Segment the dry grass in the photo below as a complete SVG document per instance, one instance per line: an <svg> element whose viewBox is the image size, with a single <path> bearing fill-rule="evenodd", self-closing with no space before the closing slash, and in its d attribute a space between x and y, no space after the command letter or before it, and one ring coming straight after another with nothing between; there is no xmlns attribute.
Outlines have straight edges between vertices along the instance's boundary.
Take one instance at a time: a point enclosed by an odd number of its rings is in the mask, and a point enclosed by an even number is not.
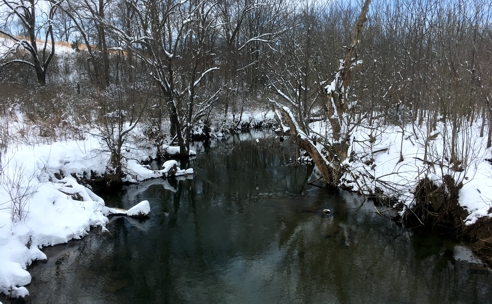
<svg viewBox="0 0 492 304"><path fill-rule="evenodd" d="M56 41L55 43L55 47L62 47L70 49L72 49L72 44L71 42L61 41ZM109 49L108 52L110 54L117 54L125 56L127 56L127 51ZM87 51L87 47L84 43L80 43L78 47L79 47L79 50L83 51ZM29 38L28 37L20 36L17 35L14 37L20 40L29 40ZM40 45L44 44L44 40L40 39L36 39L36 44ZM6 35L0 34L0 38L10 39ZM92 50L97 48L97 46L95 45L91 45Z"/></svg>
<svg viewBox="0 0 492 304"><path fill-rule="evenodd" d="M57 41L56 43L55 41L55 46L64 47L71 49L71 43L69 42L61 41ZM24 36L16 35L14 37L20 40L29 40L29 38ZM87 50L87 46L84 44L80 44L79 47L80 50ZM40 44L44 44L44 40L38 38L37 40L36 38L36 43ZM0 38L9 39L11 39L9 37L3 34L0 34ZM91 46L94 48L97 46L93 45Z"/></svg>

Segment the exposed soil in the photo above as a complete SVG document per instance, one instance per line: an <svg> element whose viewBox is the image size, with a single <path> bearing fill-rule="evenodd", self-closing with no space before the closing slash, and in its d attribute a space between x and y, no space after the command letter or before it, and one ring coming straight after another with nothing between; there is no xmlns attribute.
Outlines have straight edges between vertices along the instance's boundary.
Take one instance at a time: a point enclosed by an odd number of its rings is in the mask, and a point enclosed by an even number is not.
<svg viewBox="0 0 492 304"><path fill-rule="evenodd" d="M444 176L442 185L438 186L427 178L421 180L414 191L416 202L412 209L407 211L402 220L405 225L411 227L439 233L444 236L452 238L468 245L473 252L492 269L492 219L485 217L480 219L474 224L468 226L464 224L464 220L468 216L468 212L459 205L459 190L463 187L461 183L457 185L452 177L448 175Z"/></svg>
<svg viewBox="0 0 492 304"><path fill-rule="evenodd" d="M478 220L475 224L468 226L464 226L462 230L462 237L466 242L474 253L484 261L488 266L492 268L492 219L487 217L483 217Z"/></svg>

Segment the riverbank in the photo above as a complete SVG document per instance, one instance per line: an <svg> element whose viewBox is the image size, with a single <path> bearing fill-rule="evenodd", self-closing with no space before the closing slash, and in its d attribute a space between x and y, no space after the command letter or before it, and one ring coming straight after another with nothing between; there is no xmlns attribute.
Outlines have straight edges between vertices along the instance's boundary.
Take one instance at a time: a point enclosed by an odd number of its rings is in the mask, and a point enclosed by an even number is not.
<svg viewBox="0 0 492 304"><path fill-rule="evenodd" d="M467 243L488 265L492 267L492 234L489 230L492 216L492 167L490 161L492 153L491 149L486 149L487 139L483 134L483 121L477 120L471 125L464 125L457 137L452 140L448 132L451 128L450 123L440 122L429 131L425 125L410 123L404 126L390 125L379 125L369 126L361 124L354 129L352 143L348 152L349 157L342 164L343 172L338 186L343 189L358 193L385 203L390 207L399 210L400 222L409 227L417 227L423 230L437 232ZM312 129L317 130L318 134L326 134L331 127L322 121L311 124ZM454 160L441 156L451 154L452 149L459 158Z"/></svg>
<svg viewBox="0 0 492 304"><path fill-rule="evenodd" d="M81 240L42 249L49 259L28 269L34 279L28 287L30 294L27 302L38 303L231 303L260 303L280 300L285 303L356 302L381 302L402 303L410 301L425 303L445 302L482 303L492 295L491 272L468 257L469 251L453 242L428 233L415 233L376 213L374 204L359 195L327 187L313 187L305 182L311 180L312 165L295 164L296 152L292 139L279 140L270 130L262 132L242 133L215 141L193 143L198 155L191 162L198 174L192 179L180 180L154 179L126 186L117 192L101 194L108 205L128 208L141 200L148 200L153 210L148 220L140 221L129 218L112 218L107 227L110 233L102 233L95 229ZM331 209L331 214L322 213L325 208ZM385 207L375 206L384 214ZM9 302L0 296L0 302ZM11 303L24 303L20 300Z"/></svg>
<svg viewBox="0 0 492 304"><path fill-rule="evenodd" d="M43 247L66 243L73 239L81 239L93 228L105 230L105 226L108 222L108 213L104 200L91 190L90 183L101 185L104 181L104 175L108 173L108 165L110 161L110 153L97 133L88 133L84 140L68 140L45 143L34 137L21 137L22 141L11 142L7 150L1 153L0 165L1 169L0 208L0 292L14 298L27 296L29 292L25 286L31 282L31 276L26 268L36 260L46 260L46 255L41 251ZM158 150L163 151L168 155L173 155L176 151L176 147L164 145L159 149L146 141L142 129L135 129L130 135L123 148L123 183L136 183L150 179L172 176L193 176L193 169L180 169L175 161L170 161L165 168L152 168L147 164L159 157ZM210 128L206 135L204 126L196 129L195 135L204 136L208 138L220 138L232 129L244 130L268 123L273 119L273 112L260 114L252 113L244 113L239 120L225 121ZM19 118L9 125L9 134L17 134L22 128L22 114L18 113Z"/></svg>
<svg viewBox="0 0 492 304"><path fill-rule="evenodd" d="M57 142L49 145L27 146L18 146L16 150L9 150L3 156L2 187L0 187L0 262L0 291L12 297L23 297L29 294L24 286L30 284L31 276L26 269L34 260L46 260L46 255L41 251L42 247L66 243L71 240L83 238L94 226L104 230L108 220L108 211L103 200L91 190L89 185L81 185L79 181L86 181L104 174L110 156L103 152L100 144L94 137L83 141L75 141ZM150 170L138 164L138 160L134 158L127 163L125 181L138 181L163 176L161 170Z"/></svg>
<svg viewBox="0 0 492 304"><path fill-rule="evenodd" d="M24 286L29 284L31 277L26 269L33 261L46 259L46 255L40 250L44 246L50 246L81 238L94 226L104 230L108 219L104 212L105 202L88 187L81 185L82 181L90 181L104 175L110 156L97 138L93 136L81 141L69 140L41 145L16 145L2 155L3 168L0 207L0 256L5 257L0 260L0 291L14 297L25 297L29 292ZM424 147L409 125L402 138L401 128L388 126L372 141L372 135L361 128L356 130L350 159L345 163L348 172L342 177L340 187L372 198L390 198L392 202L399 201L390 207L401 207L400 216L406 217L416 205L414 195L420 180L426 177L439 187L443 177L454 172L436 163L423 162ZM464 212L458 230L452 232L466 242L491 266L489 243L492 238L488 231L491 216L489 212L492 195L492 180L491 167L487 160L490 154L489 150L481 149L484 145L483 139L476 138L471 149L477 152L475 159L464 171L456 173L462 184L457 202ZM137 135L124 146L124 182L137 183L147 179L162 177L162 173L147 166L149 160L157 158L157 149L139 140ZM244 124L232 123L229 124L244 127L266 124L263 120L267 116L269 125L273 119L272 113L244 116ZM213 125L206 137L221 138L224 134L224 129ZM325 127L318 122L317 126L320 130ZM434 141L439 147L439 137Z"/></svg>

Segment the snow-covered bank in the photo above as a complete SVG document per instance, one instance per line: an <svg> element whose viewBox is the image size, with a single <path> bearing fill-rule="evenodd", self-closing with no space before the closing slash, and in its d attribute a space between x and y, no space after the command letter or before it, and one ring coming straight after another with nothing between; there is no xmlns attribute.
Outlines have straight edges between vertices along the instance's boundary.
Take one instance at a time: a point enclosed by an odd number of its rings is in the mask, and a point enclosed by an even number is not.
<svg viewBox="0 0 492 304"><path fill-rule="evenodd" d="M80 184L80 181L88 181L102 176L107 172L110 161L110 153L98 136L87 132L86 140L69 140L52 142L43 138L42 145L35 135L21 136L20 131L26 128L22 114L13 109L16 119L4 124L8 126L12 141L8 142L8 149L0 154L0 291L12 297L23 297L29 294L26 286L31 282L31 276L26 269L33 261L47 259L46 255L40 250L44 246L49 246L68 242L73 239L79 239L86 235L93 226L103 229L108 222L107 216L111 214L138 215L150 212L149 202L142 202L129 211L123 211L106 207L105 202L90 189ZM156 178L178 177L191 178L194 174L193 169L180 169L176 160L166 161L160 170L152 170L143 162L157 157L157 149L141 138L138 127L123 148L123 182L135 183ZM244 112L240 119L232 116L221 122L215 120L210 135L214 138L223 137L227 127L236 126L239 130L242 125L258 126L273 119L273 112ZM179 147L164 145L161 150L171 155L179 153ZM196 132L204 132L198 128Z"/></svg>
<svg viewBox="0 0 492 304"><path fill-rule="evenodd" d="M448 132L450 126L440 122L433 131L428 133L425 126L421 127L409 124L404 127L391 125L368 127L360 126L354 130L352 144L348 152L350 156L343 164L347 168L340 180L342 187L364 195L377 195L381 194L399 201L407 208L413 207L415 203L415 191L420 180L427 177L438 186L442 185L443 177L447 175L451 176L457 184L464 184L459 191L459 205L468 212L468 216L463 219L464 224L469 225L473 224L481 217L492 217L491 209L492 205L492 166L488 160L492 155L490 149L485 149L487 140L485 136L480 137L481 122L479 121L471 126L463 126L454 147L458 151L461 161L458 166L442 155L450 155L451 143ZM325 134L330 127L322 122L312 123L312 128L320 134Z"/></svg>
<svg viewBox="0 0 492 304"><path fill-rule="evenodd" d="M80 185L72 178L66 178L58 182L53 183L47 182L32 181L29 189L24 189L25 186L19 185L20 191L30 191L23 201L19 198L13 198L15 203L23 204L19 213L13 215L9 207L12 200L5 186L0 189L0 193L2 210L0 210L0 268L0 291L14 297L24 296L29 293L24 286L30 283L31 277L25 268L34 261L46 259L44 253L40 251L40 247L65 243L72 239L82 238L94 226L104 226L108 220L102 213L104 206L104 201L88 189ZM80 196L80 200L75 199L76 195ZM74 194L67 194L67 190Z"/></svg>
<svg viewBox="0 0 492 304"><path fill-rule="evenodd" d="M103 175L109 160L109 153L104 152L97 138L91 137L83 141L74 141L56 142L50 145L18 145L2 154L1 162L2 166L0 192L0 292L13 297L23 297L29 294L25 286L31 282L31 276L26 269L33 261L46 259L46 255L40 250L44 246L49 246L68 242L72 239L79 239L86 235L92 227L104 228L108 221L107 215L115 213L113 209L106 207L104 201L87 187L80 184L76 180L90 180L91 175ZM193 176L193 169L181 170L175 161L167 161L162 170L151 170L139 163L138 158L148 158L149 151L134 149L134 153L128 153L124 171L125 181L134 182L155 178L184 175ZM124 213L131 216L146 214L150 211L149 203L145 201Z"/></svg>
<svg viewBox="0 0 492 304"><path fill-rule="evenodd" d="M247 132L253 129L271 128L277 123L274 110L266 107L265 111L261 111L250 109L244 109L240 114L231 112L226 115L219 113L209 121L206 124L204 120L199 121L194 127L192 131L192 137L199 141L208 138L214 138L212 139L220 138L232 133L236 133Z"/></svg>

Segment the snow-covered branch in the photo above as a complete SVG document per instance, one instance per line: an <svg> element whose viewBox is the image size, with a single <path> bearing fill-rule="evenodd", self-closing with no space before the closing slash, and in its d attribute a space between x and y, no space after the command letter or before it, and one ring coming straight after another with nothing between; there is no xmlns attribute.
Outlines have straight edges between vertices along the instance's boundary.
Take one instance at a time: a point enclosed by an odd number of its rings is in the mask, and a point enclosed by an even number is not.
<svg viewBox="0 0 492 304"><path fill-rule="evenodd" d="M210 68L202 73L198 79L193 83L193 86L196 87L207 74L213 71L221 69L218 67L213 67L211 68Z"/></svg>

